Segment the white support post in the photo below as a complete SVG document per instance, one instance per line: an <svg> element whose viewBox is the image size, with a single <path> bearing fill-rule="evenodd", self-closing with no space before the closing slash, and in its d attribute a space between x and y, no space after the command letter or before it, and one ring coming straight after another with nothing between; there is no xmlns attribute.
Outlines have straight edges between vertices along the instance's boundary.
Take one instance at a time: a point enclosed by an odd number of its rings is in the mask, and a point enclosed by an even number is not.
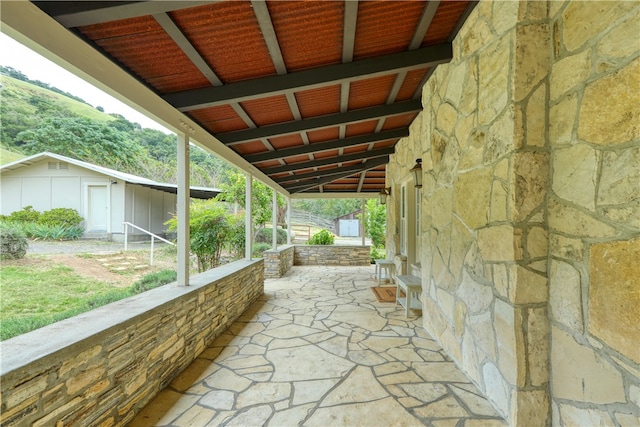
<svg viewBox="0 0 640 427"><path fill-rule="evenodd" d="M291 245L291 199L287 197L287 211L286 215L287 231L287 245Z"/></svg>
<svg viewBox="0 0 640 427"><path fill-rule="evenodd" d="M252 174L247 172L246 176L245 199L245 255L246 259L250 261L252 258L252 243L253 239L252 220Z"/></svg>
<svg viewBox="0 0 640 427"><path fill-rule="evenodd" d="M273 191L273 198L272 203L273 207L272 212L272 225L273 223L272 232L272 246L275 251L277 248L277 213L278 209L277 202L277 193L275 189Z"/></svg>
<svg viewBox="0 0 640 427"><path fill-rule="evenodd" d="M177 223L178 227L177 232L177 247L178 251L177 258L177 281L179 286L189 286L189 243L190 239L189 232L189 202L190 198L189 171L189 139L187 135L178 134L177 143L177 179L178 183L177 196Z"/></svg>
<svg viewBox="0 0 640 427"><path fill-rule="evenodd" d="M366 226L365 228L366 220L366 210L365 212L366 207L366 203L364 198L362 198L361 201L361 226L362 242L362 246L365 246L365 242Z"/></svg>

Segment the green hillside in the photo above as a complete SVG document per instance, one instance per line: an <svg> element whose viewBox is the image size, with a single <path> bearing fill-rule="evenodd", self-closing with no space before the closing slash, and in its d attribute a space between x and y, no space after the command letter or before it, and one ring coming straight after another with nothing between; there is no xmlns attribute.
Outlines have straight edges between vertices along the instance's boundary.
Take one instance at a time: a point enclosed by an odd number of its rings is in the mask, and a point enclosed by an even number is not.
<svg viewBox="0 0 640 427"><path fill-rule="evenodd" d="M176 182L176 136L153 129L143 128L137 123L130 122L121 115L104 113L82 101L81 94L66 93L43 82L30 80L25 74L9 67L0 67L0 164L5 164L42 151L48 151L162 182ZM199 149L192 149L191 179L194 186L217 187L225 180L230 167L223 161Z"/></svg>
<svg viewBox="0 0 640 427"><path fill-rule="evenodd" d="M71 113L94 120L106 122L107 121L116 120L113 116L99 111L90 105L81 102L63 95L27 82L21 81L5 75L0 74L0 83L3 87L0 90L2 104L7 106L7 109L24 114L37 115L39 111L42 111L43 104L48 104L58 109L65 110Z"/></svg>
<svg viewBox="0 0 640 427"><path fill-rule="evenodd" d="M7 149L0 147L0 165L10 163L25 157L25 155L11 151Z"/></svg>

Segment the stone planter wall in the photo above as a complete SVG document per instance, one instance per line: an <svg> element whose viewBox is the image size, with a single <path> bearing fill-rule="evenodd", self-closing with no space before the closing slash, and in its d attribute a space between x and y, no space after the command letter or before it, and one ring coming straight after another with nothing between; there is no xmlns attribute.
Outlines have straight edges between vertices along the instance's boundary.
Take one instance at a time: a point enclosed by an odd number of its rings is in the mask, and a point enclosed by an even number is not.
<svg viewBox="0 0 640 427"><path fill-rule="evenodd" d="M400 189L409 182L409 169L422 157L420 259L423 287L423 324L512 425L636 425L640 423L639 311L640 243L640 46L640 2L527 1L515 2L480 1L454 41L454 57L450 64L439 66L423 89L423 111L412 123L410 136L400 141L387 169L387 185L393 188L387 204L387 258L396 258L400 252Z"/></svg>
<svg viewBox="0 0 640 427"><path fill-rule="evenodd" d="M97 309L0 343L1 359L1 392L2 411L0 422L3 426L98 425L124 425L196 357L264 292L263 263L261 259L254 261L238 261L192 277L190 287L167 285Z"/></svg>
<svg viewBox="0 0 640 427"><path fill-rule="evenodd" d="M370 246L323 245L295 245L294 265L320 265L343 266L363 266L371 264L370 251Z"/></svg>
<svg viewBox="0 0 640 427"><path fill-rule="evenodd" d="M294 264L294 245L289 245L287 246L280 247L275 250L269 250L264 252L263 254L265 270L265 278L278 278L283 276Z"/></svg>

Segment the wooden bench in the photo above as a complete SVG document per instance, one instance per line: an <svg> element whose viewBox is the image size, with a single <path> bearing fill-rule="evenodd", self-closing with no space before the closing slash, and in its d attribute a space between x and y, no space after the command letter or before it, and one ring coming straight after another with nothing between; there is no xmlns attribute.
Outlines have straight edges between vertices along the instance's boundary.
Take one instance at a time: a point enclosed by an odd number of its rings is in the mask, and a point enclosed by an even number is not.
<svg viewBox="0 0 640 427"><path fill-rule="evenodd" d="M417 310L422 311L422 305L420 300L420 296L422 289L421 279L415 276L409 275L397 275L396 278L397 289L396 298L396 307L398 303L405 308L405 317L409 316L409 310ZM403 290L405 294L404 298L400 296L400 291Z"/></svg>

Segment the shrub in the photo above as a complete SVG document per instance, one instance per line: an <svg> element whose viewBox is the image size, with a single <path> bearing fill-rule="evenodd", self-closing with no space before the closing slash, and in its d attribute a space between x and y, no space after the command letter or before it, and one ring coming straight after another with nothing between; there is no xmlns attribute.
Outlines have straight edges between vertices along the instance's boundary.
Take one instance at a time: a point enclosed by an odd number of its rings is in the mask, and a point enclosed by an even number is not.
<svg viewBox="0 0 640 427"><path fill-rule="evenodd" d="M307 242L307 244L312 245L333 245L334 243L335 236L327 230L324 229L319 232L313 235Z"/></svg>
<svg viewBox="0 0 640 427"><path fill-rule="evenodd" d="M267 243L256 243L253 245L253 249L252 256L257 257L262 257L264 252L271 249L271 245Z"/></svg>
<svg viewBox="0 0 640 427"><path fill-rule="evenodd" d="M225 211L222 205L214 200L196 202L192 203L190 209L190 249L197 256L199 273L215 267L220 264L221 250L227 243L231 229L230 224L230 217ZM165 223L171 231L177 231L177 217L174 217Z"/></svg>
<svg viewBox="0 0 640 427"><path fill-rule="evenodd" d="M28 242L24 233L20 230L4 225L0 225L0 259L19 259L25 257L28 246Z"/></svg>
<svg viewBox="0 0 640 427"><path fill-rule="evenodd" d="M77 226L84 220L75 209L65 208L55 208L45 212L38 218L38 223L42 224L58 226Z"/></svg>
<svg viewBox="0 0 640 427"><path fill-rule="evenodd" d="M20 225L27 237L35 239L52 240L75 240L83 236L84 231L83 227L78 225L71 226L42 224L38 223L25 223Z"/></svg>
<svg viewBox="0 0 640 427"><path fill-rule="evenodd" d="M272 244L273 234L273 229L269 227L266 227L259 230L255 237L255 243L265 243ZM287 240L287 232L282 229L277 229L276 234L277 232L277 244L280 245L286 244Z"/></svg>
<svg viewBox="0 0 640 427"><path fill-rule="evenodd" d="M226 244L228 250L234 259L239 259L244 257L246 244L245 231L245 220L244 215L238 214L229 218L230 228Z"/></svg>
<svg viewBox="0 0 640 427"><path fill-rule="evenodd" d="M13 212L6 219L13 222L30 222L34 223L38 221L41 215L41 213L33 209L32 205L28 205L21 210Z"/></svg>
<svg viewBox="0 0 640 427"><path fill-rule="evenodd" d="M376 248L372 246L371 249L370 253L371 263L374 264L376 259L385 259L386 257L386 252L384 248Z"/></svg>

